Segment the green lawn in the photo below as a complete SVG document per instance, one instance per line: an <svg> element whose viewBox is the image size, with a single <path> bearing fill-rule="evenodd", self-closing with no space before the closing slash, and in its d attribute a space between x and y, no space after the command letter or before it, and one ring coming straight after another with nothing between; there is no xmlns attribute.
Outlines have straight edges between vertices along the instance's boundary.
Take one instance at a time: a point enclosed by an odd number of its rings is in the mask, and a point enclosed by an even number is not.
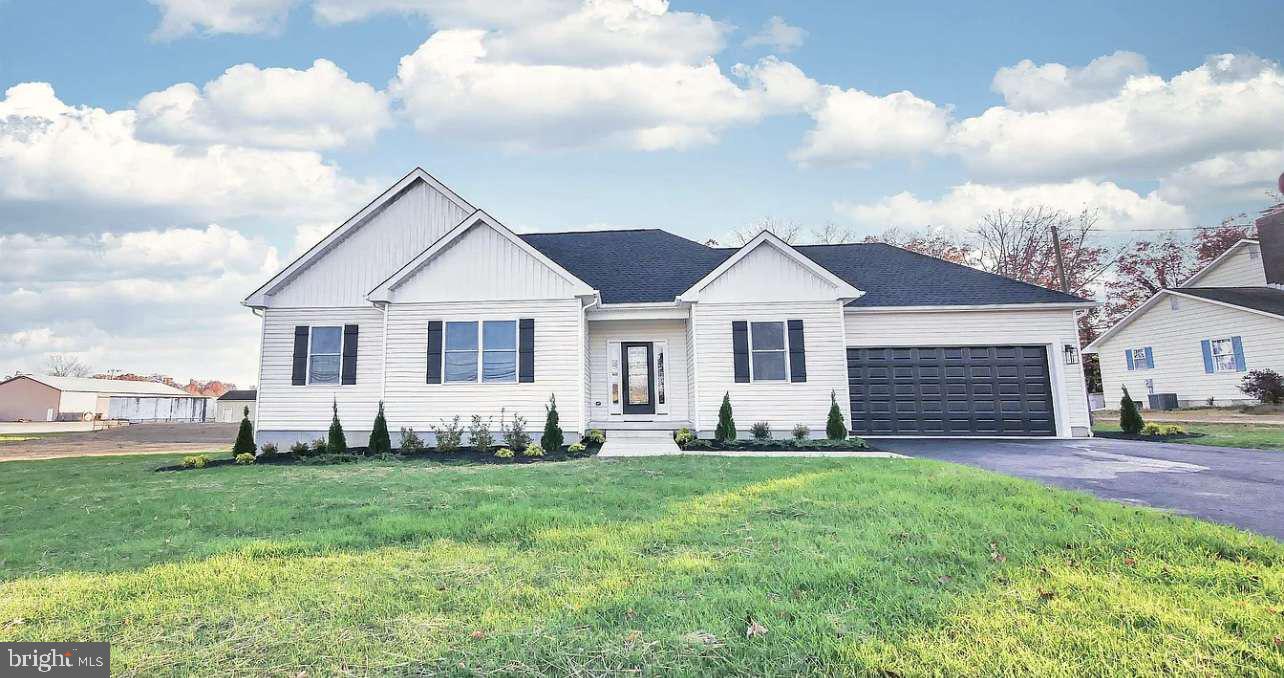
<svg viewBox="0 0 1284 678"><path fill-rule="evenodd" d="M178 458L152 456L0 463L0 640L111 640L114 670L131 674L243 674L600 673L642 669L651 674L1091 674L1280 675L1284 667L1284 544L1197 520L1114 504L972 469L930 461L689 458L597 460L527 466L445 466L424 461L285 467L225 467L174 473L149 471ZM751 622L767 633L745 637Z"/></svg>
<svg viewBox="0 0 1284 678"><path fill-rule="evenodd" d="M1270 450L1284 450L1284 426L1261 424L1214 424L1194 422L1174 422L1190 433L1199 433L1202 437L1181 439L1174 441L1185 444ZM1092 429L1097 432L1118 432L1120 428L1117 420L1096 421Z"/></svg>

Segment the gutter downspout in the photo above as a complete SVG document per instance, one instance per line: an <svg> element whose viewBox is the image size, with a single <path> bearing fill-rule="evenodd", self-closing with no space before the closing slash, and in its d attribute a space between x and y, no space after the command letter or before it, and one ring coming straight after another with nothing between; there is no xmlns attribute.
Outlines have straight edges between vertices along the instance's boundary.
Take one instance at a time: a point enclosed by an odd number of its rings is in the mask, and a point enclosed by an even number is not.
<svg viewBox="0 0 1284 678"><path fill-rule="evenodd" d="M591 373L586 365L586 357L585 352L588 339L587 326L587 310L591 307L599 305L601 301L600 293L596 293L588 303L582 303L579 315L579 323L578 360L581 377L578 385L580 401L581 419L581 437L588 432L591 412L588 402L585 383L591 378Z"/></svg>

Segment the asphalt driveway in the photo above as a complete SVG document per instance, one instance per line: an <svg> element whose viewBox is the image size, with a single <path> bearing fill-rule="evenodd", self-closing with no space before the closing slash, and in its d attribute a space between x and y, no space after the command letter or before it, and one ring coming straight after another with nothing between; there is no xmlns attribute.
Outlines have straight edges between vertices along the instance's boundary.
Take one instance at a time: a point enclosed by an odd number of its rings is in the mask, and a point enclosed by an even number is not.
<svg viewBox="0 0 1284 678"><path fill-rule="evenodd" d="M1042 482L1064 488L1088 491L1102 498L1162 508L1284 539L1284 453L1252 450L1093 438L1070 440L877 440L876 447L912 456L959 463Z"/></svg>

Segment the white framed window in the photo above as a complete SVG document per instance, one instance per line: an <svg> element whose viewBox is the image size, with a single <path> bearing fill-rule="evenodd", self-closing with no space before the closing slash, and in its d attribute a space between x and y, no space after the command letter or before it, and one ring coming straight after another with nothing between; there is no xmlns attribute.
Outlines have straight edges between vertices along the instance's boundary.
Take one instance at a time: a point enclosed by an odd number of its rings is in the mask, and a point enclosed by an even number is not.
<svg viewBox="0 0 1284 678"><path fill-rule="evenodd" d="M1153 369L1153 365L1145 348L1134 348L1129 350L1132 357L1133 369Z"/></svg>
<svg viewBox="0 0 1284 678"><path fill-rule="evenodd" d="M311 326L308 347L308 358L307 383L319 385L339 385L343 344L343 328L339 326Z"/></svg>
<svg viewBox="0 0 1284 678"><path fill-rule="evenodd" d="M787 357L787 335L784 321L755 321L749 323L750 361L750 382L763 381L786 381L788 372Z"/></svg>
<svg viewBox="0 0 1284 678"><path fill-rule="evenodd" d="M489 320L485 321L446 321L443 354L443 382L450 383L512 383L517 381L517 320Z"/></svg>
<svg viewBox="0 0 1284 678"><path fill-rule="evenodd" d="M1234 351L1233 340L1229 338L1210 339L1210 348L1213 361L1214 371L1219 372L1233 372L1237 371L1237 366Z"/></svg>

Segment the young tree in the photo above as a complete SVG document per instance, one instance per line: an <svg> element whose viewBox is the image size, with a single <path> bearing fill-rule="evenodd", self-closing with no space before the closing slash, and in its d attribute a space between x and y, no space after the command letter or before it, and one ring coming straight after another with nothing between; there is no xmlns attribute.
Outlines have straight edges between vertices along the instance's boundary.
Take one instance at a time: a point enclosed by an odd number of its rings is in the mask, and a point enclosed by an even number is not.
<svg viewBox="0 0 1284 678"><path fill-rule="evenodd" d="M1240 390L1246 394L1264 403L1277 405L1284 401L1284 377L1273 370L1250 370L1241 381Z"/></svg>
<svg viewBox="0 0 1284 678"><path fill-rule="evenodd" d="M729 392L726 392L719 411L719 416L717 426L715 430L715 440L722 442L728 442L733 441L737 438L738 434L733 416L732 408L729 396Z"/></svg>
<svg viewBox="0 0 1284 678"><path fill-rule="evenodd" d="M540 446L544 451L552 452L560 449L564 441L563 433L559 424L559 417L556 406L555 395L551 395L549 405L546 406L546 420L543 433L540 442Z"/></svg>
<svg viewBox="0 0 1284 678"><path fill-rule="evenodd" d="M253 425L249 419L249 409L247 405L243 411L243 416L232 451L233 457L242 454L254 454L256 447L254 440Z"/></svg>
<svg viewBox="0 0 1284 678"><path fill-rule="evenodd" d="M333 417L329 429L327 439L326 451L332 454L347 454L348 450L343 429L337 414L337 398L333 403Z"/></svg>
<svg viewBox="0 0 1284 678"><path fill-rule="evenodd" d="M391 446L390 435L387 425L384 412L384 404L382 400L379 403L377 412L369 439L368 448L370 454L390 454L392 450Z"/></svg>
<svg viewBox="0 0 1284 678"><path fill-rule="evenodd" d="M836 394L834 390L831 390L831 406L828 413L826 428L827 439L838 441L846 439L848 433L842 413L836 400Z"/></svg>
<svg viewBox="0 0 1284 678"><path fill-rule="evenodd" d="M89 365L80 360L77 356L66 354L49 354L46 359L45 371L50 376L75 377L89 377L92 371Z"/></svg>
<svg viewBox="0 0 1284 678"><path fill-rule="evenodd" d="M1123 395L1120 405L1120 427L1123 432L1130 435L1138 435L1144 426L1144 421L1136 404L1131 398L1127 388L1123 386Z"/></svg>

